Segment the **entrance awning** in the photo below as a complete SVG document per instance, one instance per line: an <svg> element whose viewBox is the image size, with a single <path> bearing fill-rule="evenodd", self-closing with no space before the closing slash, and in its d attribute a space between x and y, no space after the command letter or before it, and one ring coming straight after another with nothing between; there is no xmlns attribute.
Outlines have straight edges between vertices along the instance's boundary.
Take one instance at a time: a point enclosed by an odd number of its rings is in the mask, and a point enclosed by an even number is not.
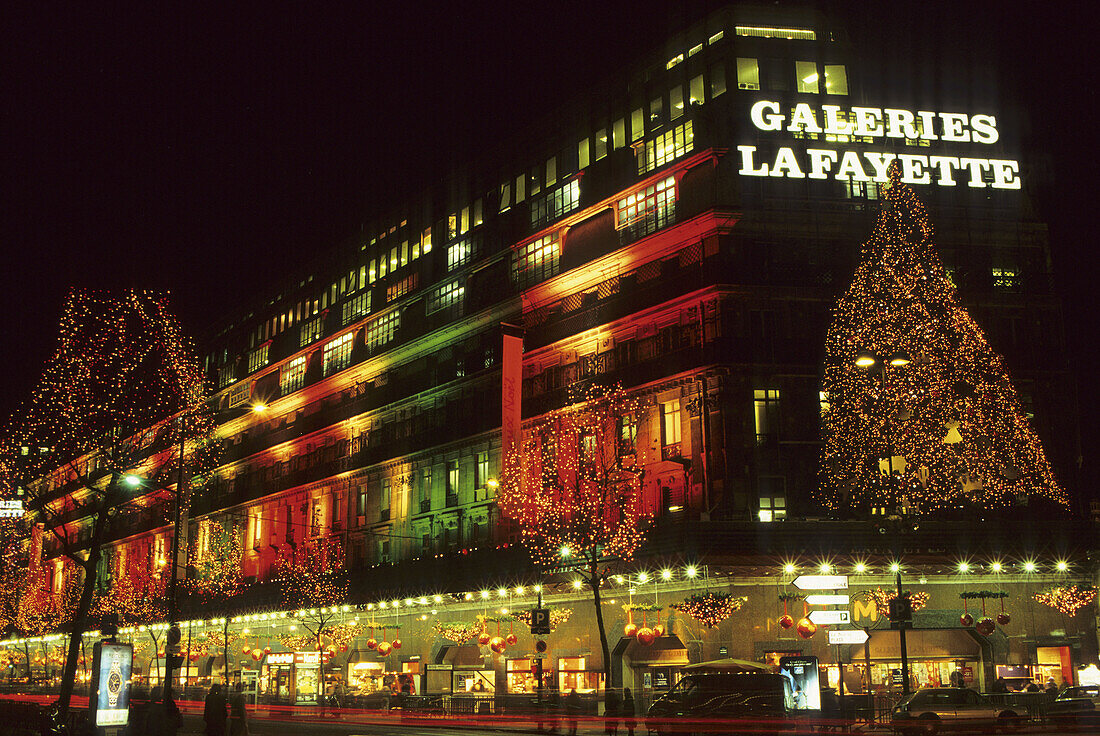
<svg viewBox="0 0 1100 736"><path fill-rule="evenodd" d="M980 660L982 656L981 647L974 637L965 630L957 629L911 629L906 631L906 643L907 655L910 660L927 659L967 659ZM870 654L872 660L900 660L900 639L897 631L890 630L870 631ZM858 660L861 653L852 655Z"/></svg>
<svg viewBox="0 0 1100 736"><path fill-rule="evenodd" d="M687 665L689 661L686 648L677 635L668 635L656 639L653 644L648 646L641 644L635 639L630 639L622 654L630 660L631 665L645 665L678 666Z"/></svg>
<svg viewBox="0 0 1100 736"><path fill-rule="evenodd" d="M686 671L740 672L772 672L771 668L763 664L740 659L728 658L715 660L690 665L683 668Z"/></svg>

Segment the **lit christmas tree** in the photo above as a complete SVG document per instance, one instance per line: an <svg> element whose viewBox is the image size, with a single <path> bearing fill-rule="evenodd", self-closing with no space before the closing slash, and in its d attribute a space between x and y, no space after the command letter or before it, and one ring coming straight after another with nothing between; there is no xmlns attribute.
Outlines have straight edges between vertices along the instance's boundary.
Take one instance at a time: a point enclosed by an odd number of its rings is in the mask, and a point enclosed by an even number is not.
<svg viewBox="0 0 1100 736"><path fill-rule="evenodd" d="M983 508L1001 507L1039 497L1064 507L1068 498L1054 477L1037 436L1030 427L1001 357L991 349L981 330L963 308L933 245L933 231L924 207L911 188L900 182L900 166L894 161L878 221L871 238L865 245L852 284L837 304L827 337L824 382L824 445L820 477L820 501L833 512L870 513L877 509L904 507L931 514L969 504Z"/></svg>

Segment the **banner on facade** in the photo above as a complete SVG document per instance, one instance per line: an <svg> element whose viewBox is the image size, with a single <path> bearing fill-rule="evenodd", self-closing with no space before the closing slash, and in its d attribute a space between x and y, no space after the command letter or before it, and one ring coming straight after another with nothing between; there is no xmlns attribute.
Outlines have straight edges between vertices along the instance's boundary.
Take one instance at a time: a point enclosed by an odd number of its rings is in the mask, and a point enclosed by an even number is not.
<svg viewBox="0 0 1100 736"><path fill-rule="evenodd" d="M517 326L508 324L502 324L503 345L502 350L502 465L507 463L511 455L518 450L521 438L521 403L523 344L523 329Z"/></svg>

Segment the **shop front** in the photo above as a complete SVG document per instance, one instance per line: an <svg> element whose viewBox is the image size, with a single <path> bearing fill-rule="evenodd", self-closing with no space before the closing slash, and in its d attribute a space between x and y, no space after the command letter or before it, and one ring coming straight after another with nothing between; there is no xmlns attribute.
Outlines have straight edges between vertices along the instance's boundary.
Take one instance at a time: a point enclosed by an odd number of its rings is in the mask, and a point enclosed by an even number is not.
<svg viewBox="0 0 1100 736"><path fill-rule="evenodd" d="M316 705L318 701L318 689L321 676L321 653L316 651L294 652L268 653L263 660L257 682L257 696L262 702L298 705Z"/></svg>
<svg viewBox="0 0 1100 736"><path fill-rule="evenodd" d="M658 637L650 646L643 645L634 638L621 638L612 653L612 662L616 670L615 675L621 675L621 684L617 677L613 677L613 686L630 688L640 708L644 708L666 692L679 680L681 668L689 664L687 648L676 634Z"/></svg>
<svg viewBox="0 0 1100 736"><path fill-rule="evenodd" d="M975 633L964 629L915 629L906 631L906 645L911 689L960 685L985 692L991 683L986 683L985 666L987 658ZM870 686L873 692L901 692L903 683L900 642L897 630L870 631L869 647L870 663L866 659L864 646L851 646L844 660L844 690L849 693L864 693L870 667ZM840 670L835 661L822 665L824 686L835 688L839 686Z"/></svg>

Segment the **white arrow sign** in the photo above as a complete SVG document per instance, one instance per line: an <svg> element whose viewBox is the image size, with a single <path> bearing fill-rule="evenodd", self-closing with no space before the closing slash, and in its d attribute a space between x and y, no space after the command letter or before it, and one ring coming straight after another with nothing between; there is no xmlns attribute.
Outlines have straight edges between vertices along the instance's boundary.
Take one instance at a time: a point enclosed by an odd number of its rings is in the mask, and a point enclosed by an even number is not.
<svg viewBox="0 0 1100 736"><path fill-rule="evenodd" d="M850 597L845 594L814 594L806 596L805 600L807 604L812 605L824 606L831 605L840 605L847 606L850 602Z"/></svg>
<svg viewBox="0 0 1100 736"><path fill-rule="evenodd" d="M834 630L828 631L828 642L830 645L851 644L863 644L869 637L867 632L859 629L851 630Z"/></svg>
<svg viewBox="0 0 1100 736"><path fill-rule="evenodd" d="M819 625L850 624L850 612L846 610L815 610L810 612L809 618L812 623Z"/></svg>
<svg viewBox="0 0 1100 736"><path fill-rule="evenodd" d="M848 589L848 577L844 575L801 575L792 582L798 589L805 590L810 589L825 590Z"/></svg>

